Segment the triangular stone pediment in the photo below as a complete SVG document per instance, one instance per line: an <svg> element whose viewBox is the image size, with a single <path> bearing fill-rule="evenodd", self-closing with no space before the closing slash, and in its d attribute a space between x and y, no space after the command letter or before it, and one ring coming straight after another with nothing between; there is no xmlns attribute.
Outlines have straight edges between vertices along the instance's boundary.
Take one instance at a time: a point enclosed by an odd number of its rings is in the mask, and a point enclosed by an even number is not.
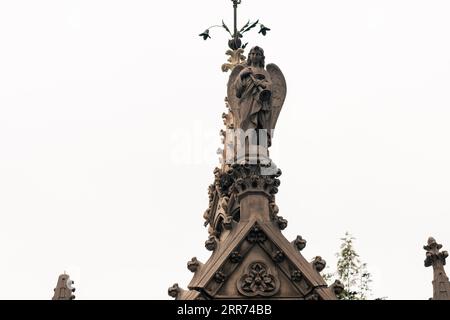
<svg viewBox="0 0 450 320"><path fill-rule="evenodd" d="M215 299L226 298L255 298L259 299L270 298L297 298L306 295L294 286L281 268L267 253L260 244L253 244L248 253L239 265L223 284L219 289L215 295Z"/></svg>
<svg viewBox="0 0 450 320"><path fill-rule="evenodd" d="M195 275L188 288L204 293L204 297L218 299L249 299L253 298L262 299L270 298L285 299L332 299L333 295L320 275L304 258L282 235L279 229L271 221L251 220L244 223L242 221L222 242L208 261Z"/></svg>

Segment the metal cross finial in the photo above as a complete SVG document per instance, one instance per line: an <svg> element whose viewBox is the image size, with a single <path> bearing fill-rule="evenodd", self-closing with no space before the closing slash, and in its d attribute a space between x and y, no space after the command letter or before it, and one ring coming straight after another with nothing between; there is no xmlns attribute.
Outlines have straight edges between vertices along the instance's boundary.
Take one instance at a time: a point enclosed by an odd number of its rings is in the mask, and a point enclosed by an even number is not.
<svg viewBox="0 0 450 320"><path fill-rule="evenodd" d="M237 36L237 9L239 4L241 4L241 0L232 0L233 4L234 12L234 32L233 37L236 38Z"/></svg>
<svg viewBox="0 0 450 320"><path fill-rule="evenodd" d="M211 28L218 27L222 27L230 34L231 38L228 42L228 46L233 50L236 50L240 48L244 49L248 43L242 44L241 38L245 32L249 31L258 25L261 27L258 33L261 33L264 37L267 32L271 30L265 26L257 21L250 24L250 19L239 31L237 25L237 13L238 5L241 4L242 0L231 0L233 4L234 14L234 29L232 34L229 29L222 19L222 25L214 25L206 29L203 33L199 34L204 40L206 40L211 37L209 33Z"/></svg>

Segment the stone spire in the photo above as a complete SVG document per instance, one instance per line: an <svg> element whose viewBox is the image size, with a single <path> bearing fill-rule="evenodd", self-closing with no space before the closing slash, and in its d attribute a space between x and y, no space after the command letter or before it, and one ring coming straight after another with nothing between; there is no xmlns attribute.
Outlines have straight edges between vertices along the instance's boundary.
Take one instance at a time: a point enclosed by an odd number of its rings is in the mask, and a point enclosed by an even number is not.
<svg viewBox="0 0 450 320"><path fill-rule="evenodd" d="M279 213L275 198L279 188L281 172L273 162L269 155L269 148L272 144L274 130L286 97L287 87L285 78L279 67L272 63L266 65L264 49L257 46L251 49L245 63L238 61L230 68L231 72L227 87L226 106L229 112L222 114L226 130L221 130L223 148L217 151L222 155L221 164L214 171L214 182L209 188L209 207L203 215L209 234L204 246L213 254L204 264L194 257L187 264L187 268L194 274L187 291L175 284L168 289L169 295L177 299L186 300L211 299L277 299L332 300L343 290L342 284L338 282L329 287L320 274L327 264L319 255L310 261L306 260L300 252L306 245L306 241L300 236L289 242L282 233L289 223ZM257 25L255 23L244 27L242 32ZM240 40L237 32L235 27L234 40ZM262 25L261 34L269 30ZM233 1L235 9L240 1ZM233 49L244 49L236 45Z"/></svg>
<svg viewBox="0 0 450 320"><path fill-rule="evenodd" d="M54 290L54 295L52 299L53 300L71 300L75 299L75 295L72 293L76 291L74 290L76 289L71 286L75 283L70 278L69 274L63 273L65 274L60 275L58 279L56 288Z"/></svg>
<svg viewBox="0 0 450 320"><path fill-rule="evenodd" d="M426 258L424 262L425 267L433 266L433 282L432 280L433 288L433 300L450 300L450 283L444 269L445 261L448 256L448 251L440 251L442 245L437 243L433 237L429 237L428 244L423 247L426 251Z"/></svg>
<svg viewBox="0 0 450 320"><path fill-rule="evenodd" d="M242 66L234 67L228 83L228 95L226 101L228 112L223 114L226 130L220 130L223 137L224 149L219 150L222 154L221 165L214 170L215 181L209 188L209 205L203 216L209 233L205 246L212 254L208 261L203 263L194 257L187 263L187 267L194 275L186 290L182 289L176 284L169 288L168 294L177 299L187 300L208 299L280 299L333 300L343 289L342 283L336 282L330 288L319 273L325 268L326 262L319 255L308 262L300 252L306 245L306 241L300 236L290 242L282 234L288 223L279 213L275 198L279 188L281 172L269 157L268 151L276 121L281 110L286 92L286 83L280 69L272 64L267 65L267 73L263 66L263 50L257 47L250 51L249 57L259 65L253 65L254 69L249 70ZM245 74L255 71L260 80L245 78ZM261 83L266 80L265 88L257 89L256 85ZM240 95L236 91L242 88L244 94ZM247 135L253 130L254 134Z"/></svg>

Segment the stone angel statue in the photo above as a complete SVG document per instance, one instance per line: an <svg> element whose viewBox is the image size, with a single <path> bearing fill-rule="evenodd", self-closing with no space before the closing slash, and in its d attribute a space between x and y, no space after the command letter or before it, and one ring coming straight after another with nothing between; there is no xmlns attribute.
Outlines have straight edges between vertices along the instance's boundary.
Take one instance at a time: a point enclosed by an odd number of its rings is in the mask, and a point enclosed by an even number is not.
<svg viewBox="0 0 450 320"><path fill-rule="evenodd" d="M228 104L233 117L234 128L246 131L250 129L257 130L266 130L268 137L268 145L270 147L273 130L275 127L286 96L287 87L284 76L280 69L274 64L268 64L265 69L265 58L263 49L257 46L250 50L246 64L237 65L233 70L230 76L228 84Z"/></svg>

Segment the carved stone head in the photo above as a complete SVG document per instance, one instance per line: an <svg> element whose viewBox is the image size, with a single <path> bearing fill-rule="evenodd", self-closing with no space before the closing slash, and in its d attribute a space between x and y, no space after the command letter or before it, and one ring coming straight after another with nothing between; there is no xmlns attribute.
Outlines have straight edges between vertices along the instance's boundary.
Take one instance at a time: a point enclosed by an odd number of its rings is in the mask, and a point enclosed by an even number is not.
<svg viewBox="0 0 450 320"><path fill-rule="evenodd" d="M265 60L264 51L261 47L255 46L249 51L247 62L248 66L251 66L263 68L265 67Z"/></svg>

